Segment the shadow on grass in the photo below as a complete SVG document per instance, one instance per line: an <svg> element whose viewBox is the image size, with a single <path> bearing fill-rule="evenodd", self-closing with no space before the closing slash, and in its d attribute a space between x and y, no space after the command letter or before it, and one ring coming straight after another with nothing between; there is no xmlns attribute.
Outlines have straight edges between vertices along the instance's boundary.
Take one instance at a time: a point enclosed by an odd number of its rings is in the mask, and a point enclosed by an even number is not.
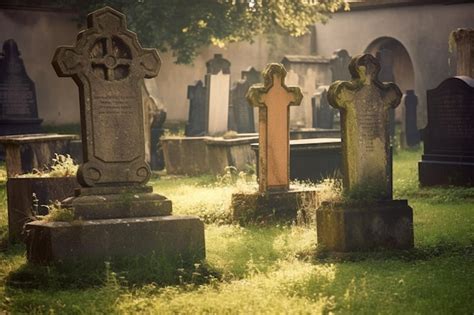
<svg viewBox="0 0 474 315"><path fill-rule="evenodd" d="M220 278L220 274L211 267L204 263L186 263L181 260L164 259L162 256L150 255L140 257L118 258L108 261L83 261L42 266L26 263L16 270L10 273L6 279L6 286L15 289L42 289L63 290L92 288L106 285L112 281L124 287L153 283L159 286L185 284L189 283L198 284L203 284Z"/></svg>

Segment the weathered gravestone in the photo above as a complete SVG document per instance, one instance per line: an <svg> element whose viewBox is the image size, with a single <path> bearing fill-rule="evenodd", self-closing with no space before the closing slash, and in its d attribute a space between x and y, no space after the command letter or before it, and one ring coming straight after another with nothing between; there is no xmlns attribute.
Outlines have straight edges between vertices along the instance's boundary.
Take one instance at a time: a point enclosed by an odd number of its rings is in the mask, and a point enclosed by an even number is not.
<svg viewBox="0 0 474 315"><path fill-rule="evenodd" d="M188 137L202 136L206 134L206 89L203 84L201 80L199 80L193 86L188 86L187 97L189 100L189 110L188 121L185 128L185 135Z"/></svg>
<svg viewBox="0 0 474 315"><path fill-rule="evenodd" d="M378 59L381 68L379 76L379 80L386 83L390 82L395 83L395 78L393 70L393 66L394 58L393 53L391 50L383 48L376 53L376 58ZM393 108L389 110L390 132L390 136L392 140L395 135L395 111Z"/></svg>
<svg viewBox="0 0 474 315"><path fill-rule="evenodd" d="M300 87L294 86L285 86L286 69L280 64L272 63L267 66L263 73L264 83L254 85L248 90L247 99L250 104L259 108L259 168L258 172L259 192L246 194L245 193L233 194L232 203L234 219L241 222L263 219L270 217L289 219L296 219L298 209L302 200L315 200L315 190L290 190L289 183L289 107L299 105L303 97Z"/></svg>
<svg viewBox="0 0 474 315"><path fill-rule="evenodd" d="M206 95L206 127L207 134L212 136L225 133L228 129L229 117L230 80L230 62L223 58L221 54L215 54L213 59L209 60L206 64L207 69L207 73L205 77Z"/></svg>
<svg viewBox="0 0 474 315"><path fill-rule="evenodd" d="M29 77L26 71L23 61L20 56L20 52L16 43L12 38L3 42L3 51L0 57L0 135L7 135L31 133L37 133L41 132L40 125L42 121L38 116L35 87L34 83Z"/></svg>
<svg viewBox="0 0 474 315"><path fill-rule="evenodd" d="M231 91L231 100L232 108L234 112L234 116L236 127L236 131L239 133L255 133L254 113L253 108L249 105L245 96L249 88L254 84L260 82L260 73L255 68L251 67L245 71L242 71L242 79L235 84Z"/></svg>
<svg viewBox="0 0 474 315"><path fill-rule="evenodd" d="M157 51L153 49L142 49L135 34L126 29L126 16L108 6L87 15L87 29L78 34L76 47L58 47L53 59L53 65L58 75L73 78L80 90L81 121L83 145L84 163L80 166L77 177L81 187L74 196L65 200L62 206L73 210L75 222L55 222L35 221L27 225L27 256L29 261L36 263L46 263L79 259L104 259L108 257L156 254L171 260L180 258L187 260L204 258L204 236L203 223L196 217L180 217L170 216L172 208L171 201L165 197L152 192L152 187L146 185L152 172L145 160L144 123L140 82L145 78L152 78L158 74L161 62Z"/></svg>
<svg viewBox="0 0 474 315"><path fill-rule="evenodd" d="M456 48L456 54L457 76L463 76L474 77L474 29L458 29L451 34L455 42Z"/></svg>
<svg viewBox="0 0 474 315"><path fill-rule="evenodd" d="M422 186L445 185L472 186L474 182L474 79L466 76L459 76L444 80L437 88L427 91L427 104L428 124L422 132L424 144L424 153L419 164L419 181Z"/></svg>
<svg viewBox="0 0 474 315"><path fill-rule="evenodd" d="M405 200L392 200L391 173L391 157L389 135L389 110L396 107L400 102L401 92L395 84L384 84L379 81L378 76L380 65L373 56L367 54L352 58L349 69L352 76L352 81L338 81L331 85L328 94L329 103L340 110L343 154L343 181L346 201L324 203L317 211L317 240L327 249L333 251L343 251L364 250L382 247L387 248L409 248L413 246L412 211Z"/></svg>
<svg viewBox="0 0 474 315"><path fill-rule="evenodd" d="M313 128L329 129L333 129L334 121L334 109L330 105L327 99L327 92L328 86L320 86L316 91L312 98L313 116Z"/></svg>
<svg viewBox="0 0 474 315"><path fill-rule="evenodd" d="M417 111L418 99L413 90L407 90L402 99L403 108L402 125L402 129L400 137L401 145L404 147L414 147L419 145L420 141L420 135L419 131L417 127Z"/></svg>
<svg viewBox="0 0 474 315"><path fill-rule="evenodd" d="M347 71L351 58L347 50L343 49L337 49L333 54L330 60L330 68L332 75L332 82L339 81L337 80L347 81L351 79L350 73Z"/></svg>

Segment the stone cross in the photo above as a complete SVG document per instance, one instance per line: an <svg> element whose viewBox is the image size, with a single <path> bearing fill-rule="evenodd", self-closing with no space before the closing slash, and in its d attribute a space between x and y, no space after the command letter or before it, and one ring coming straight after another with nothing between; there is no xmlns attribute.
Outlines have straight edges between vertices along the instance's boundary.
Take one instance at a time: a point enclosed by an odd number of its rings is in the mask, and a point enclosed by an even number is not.
<svg viewBox="0 0 474 315"><path fill-rule="evenodd" d="M289 106L300 105L303 95L300 88L296 86L286 86L285 83L286 70L281 64L273 63L268 65L263 72L264 83L254 85L248 90L247 98L250 104L259 108L259 191L262 193L273 190L289 190Z"/></svg>
<svg viewBox="0 0 474 315"><path fill-rule="evenodd" d="M161 63L159 55L155 49L143 49L139 43L136 34L127 29L125 15L109 7L105 7L88 15L87 22L87 29L79 33L75 47L58 47L51 63L60 77L72 77L79 87L84 163L79 167L78 179L82 187L143 185L148 181L151 173L149 165L145 161L144 128L141 83L143 79L157 76Z"/></svg>
<svg viewBox="0 0 474 315"><path fill-rule="evenodd" d="M352 58L349 68L352 77L352 81L338 81L332 84L328 92L329 103L334 107L340 110L341 116L341 128L343 148L343 162L344 184L345 189L350 192L370 192L376 199L391 199L392 195L391 186L391 164L389 130L389 110L399 105L402 95L398 87L392 83L383 83L379 81L380 64L373 56L366 54Z"/></svg>
<svg viewBox="0 0 474 315"><path fill-rule="evenodd" d="M474 29L458 29L452 33L453 38L456 43L457 61L457 67L456 76L463 76L474 77Z"/></svg>

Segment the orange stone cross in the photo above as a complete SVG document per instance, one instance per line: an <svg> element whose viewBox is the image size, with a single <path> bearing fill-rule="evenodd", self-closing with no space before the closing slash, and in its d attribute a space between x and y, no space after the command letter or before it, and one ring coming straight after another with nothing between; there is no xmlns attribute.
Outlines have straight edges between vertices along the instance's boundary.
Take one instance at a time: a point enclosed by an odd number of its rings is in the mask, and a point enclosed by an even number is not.
<svg viewBox="0 0 474 315"><path fill-rule="evenodd" d="M289 106L296 105L300 105L303 96L300 88L296 86L286 87L285 82L286 70L281 64L273 63L268 65L263 72L264 84L255 84L249 90L246 97L250 104L259 108L259 192L264 192L274 190L289 190Z"/></svg>

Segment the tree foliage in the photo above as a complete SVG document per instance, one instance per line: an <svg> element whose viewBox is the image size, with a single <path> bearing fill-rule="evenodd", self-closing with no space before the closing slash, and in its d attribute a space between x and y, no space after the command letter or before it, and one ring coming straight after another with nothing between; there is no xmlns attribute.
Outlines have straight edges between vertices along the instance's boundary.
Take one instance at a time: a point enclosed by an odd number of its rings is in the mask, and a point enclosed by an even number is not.
<svg viewBox="0 0 474 315"><path fill-rule="evenodd" d="M222 47L229 43L240 41L252 41L257 35L284 32L292 36L301 36L308 32L308 26L318 22L325 23L333 12L347 6L344 0L199 0L93 0L89 1L77 0L57 0L61 6L78 10L82 21L87 13L104 5L108 5L126 14L130 28L136 32L144 46L157 48L163 52L171 50L176 58L176 63L191 63L201 47L208 46L214 44Z"/></svg>

